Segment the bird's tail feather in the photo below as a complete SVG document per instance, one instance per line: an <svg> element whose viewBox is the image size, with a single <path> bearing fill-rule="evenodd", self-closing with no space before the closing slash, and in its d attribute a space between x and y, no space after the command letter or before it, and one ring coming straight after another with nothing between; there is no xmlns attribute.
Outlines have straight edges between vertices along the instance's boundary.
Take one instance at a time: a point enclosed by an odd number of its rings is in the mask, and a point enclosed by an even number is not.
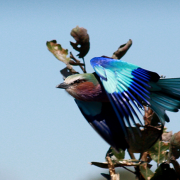
<svg viewBox="0 0 180 180"><path fill-rule="evenodd" d="M166 78L168 79L164 78L166 79L160 79L157 83L163 90L164 93L175 99L180 100L180 78Z"/></svg>
<svg viewBox="0 0 180 180"><path fill-rule="evenodd" d="M151 103L151 107L156 113L163 124L166 122L169 122L169 119L165 112L166 110L168 111L177 112L180 107L180 78L166 78L164 79L159 79L159 81L154 86L152 83L152 88L156 89L158 85L158 87L161 89L158 91L152 91L151 93L149 102Z"/></svg>

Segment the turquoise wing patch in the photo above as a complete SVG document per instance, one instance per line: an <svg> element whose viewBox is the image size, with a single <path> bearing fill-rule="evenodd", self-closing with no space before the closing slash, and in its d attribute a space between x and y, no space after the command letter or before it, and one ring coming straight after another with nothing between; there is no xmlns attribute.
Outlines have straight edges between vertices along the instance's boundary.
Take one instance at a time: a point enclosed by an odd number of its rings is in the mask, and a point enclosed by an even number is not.
<svg viewBox="0 0 180 180"><path fill-rule="evenodd" d="M157 82L159 78L158 74L141 68L135 65L122 61L109 58L101 57L96 57L90 61L95 71L99 76L102 83L107 93L107 95L120 122L124 133L127 136L126 124L131 128L131 121L136 127L135 118L141 123L141 122L136 112L137 111L141 113L140 109L144 109L142 105L150 105L150 92L151 86L147 83L152 82Z"/></svg>

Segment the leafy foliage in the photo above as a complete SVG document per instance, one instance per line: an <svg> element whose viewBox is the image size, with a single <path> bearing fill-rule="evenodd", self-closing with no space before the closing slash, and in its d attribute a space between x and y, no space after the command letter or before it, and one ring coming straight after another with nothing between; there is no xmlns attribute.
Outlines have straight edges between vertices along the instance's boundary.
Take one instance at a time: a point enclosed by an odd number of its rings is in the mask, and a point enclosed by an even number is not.
<svg viewBox="0 0 180 180"><path fill-rule="evenodd" d="M119 152L117 152L111 147L110 147L106 154L106 158L108 156L111 158L112 162L116 162L120 160L124 159L125 155L125 151L121 149L120 148Z"/></svg>
<svg viewBox="0 0 180 180"><path fill-rule="evenodd" d="M151 179L152 176L153 178L154 173L148 168L147 164L143 165L140 165L140 171L145 180L147 180Z"/></svg>
<svg viewBox="0 0 180 180"><path fill-rule="evenodd" d="M169 143L163 142L159 140L158 140L155 145L148 150L149 153L152 159L159 164L166 161L167 159L167 151L169 148Z"/></svg>
<svg viewBox="0 0 180 180"><path fill-rule="evenodd" d="M129 135L128 140L130 148L128 150L131 159L124 159L125 155L125 151L120 149L117 153L111 146L108 150L106 154L106 162L91 162L91 164L101 168L108 168L110 173L109 174L102 174L105 179L112 180L118 180L120 175L115 173L115 167L122 167L135 174L137 179L142 180L165 180L167 179L176 180L180 179L180 164L176 161L180 156L180 131L172 136L172 131L168 132L165 127L163 131L163 126L161 125L157 116L150 108L144 107L145 111L143 116L145 126L141 127L141 137L136 128L128 129ZM77 26L71 30L71 35L76 41L76 43L70 42L72 47L79 52L78 57L82 58L83 62L75 58L71 52L68 58L68 49L63 49L61 45L57 44L56 40L49 41L48 40L46 44L49 51L59 60L66 64L65 68L61 70L62 75L65 77L72 74L78 73L73 68L73 66L79 66L84 73L86 73L85 66L84 57L88 52L90 48L89 36L86 29L82 27ZM132 40L130 40L125 44L121 45L118 50L113 53L112 58L119 59L123 57L132 45ZM151 166L150 162L153 160L156 162L158 167L155 172L151 171ZM133 153L139 153L139 160L136 160ZM128 169L127 166L134 166L135 170L134 172ZM134 133L134 137L130 136L132 131ZM170 164L172 164L174 168L170 168Z"/></svg>

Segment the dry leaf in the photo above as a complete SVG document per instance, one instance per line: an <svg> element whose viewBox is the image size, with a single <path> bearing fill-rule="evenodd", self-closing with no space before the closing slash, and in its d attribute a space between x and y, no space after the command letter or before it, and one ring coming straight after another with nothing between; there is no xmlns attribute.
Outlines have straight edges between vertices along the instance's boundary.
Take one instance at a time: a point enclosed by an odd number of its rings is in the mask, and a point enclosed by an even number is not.
<svg viewBox="0 0 180 180"><path fill-rule="evenodd" d="M51 40L53 41L47 41L46 45L47 45L49 51L59 60L65 63L65 64L69 64L70 59L71 58L67 57L68 53L68 50L67 49L63 49L59 43L58 45L56 40Z"/></svg>
<svg viewBox="0 0 180 180"><path fill-rule="evenodd" d="M82 27L76 26L76 27L72 29L71 33L70 33L72 37L76 40L76 43L70 42L70 43L75 50L79 51L79 54L77 55L79 58L83 58L88 52L90 48L89 35L88 36L87 31L86 29Z"/></svg>

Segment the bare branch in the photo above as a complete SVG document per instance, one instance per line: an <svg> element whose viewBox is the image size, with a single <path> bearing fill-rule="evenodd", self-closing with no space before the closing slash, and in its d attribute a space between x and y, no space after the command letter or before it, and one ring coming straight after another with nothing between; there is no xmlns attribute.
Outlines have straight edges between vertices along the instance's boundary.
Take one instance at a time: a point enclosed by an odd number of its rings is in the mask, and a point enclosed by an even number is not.
<svg viewBox="0 0 180 180"><path fill-rule="evenodd" d="M71 65L76 65L80 66L81 70L85 73L86 73L86 71L84 67L85 67L85 64L82 63L73 56L72 52L70 52L70 58L72 59L70 62ZM71 61L74 60L75 62Z"/></svg>
<svg viewBox="0 0 180 180"><path fill-rule="evenodd" d="M123 166L123 168L132 173L134 174L136 173L127 168Z"/></svg>
<svg viewBox="0 0 180 180"><path fill-rule="evenodd" d="M119 174L117 174L115 173L115 169L110 157L108 156L107 155L106 159L108 163L109 172L111 177L111 180L120 180L120 178Z"/></svg>

